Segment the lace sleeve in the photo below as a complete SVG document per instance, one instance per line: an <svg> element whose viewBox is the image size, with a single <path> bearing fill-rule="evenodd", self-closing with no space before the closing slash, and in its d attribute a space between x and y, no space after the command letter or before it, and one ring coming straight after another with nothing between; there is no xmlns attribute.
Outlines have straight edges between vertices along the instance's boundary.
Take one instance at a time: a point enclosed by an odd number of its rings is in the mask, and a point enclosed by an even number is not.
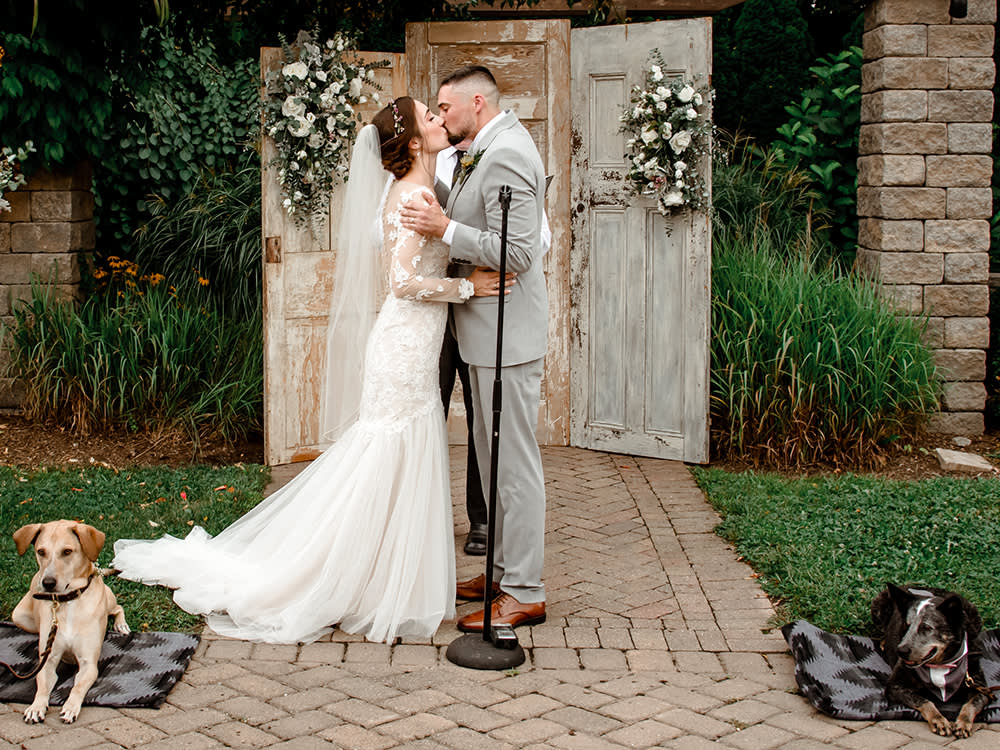
<svg viewBox="0 0 1000 750"><path fill-rule="evenodd" d="M421 253L427 241L427 237L402 227L398 208L386 217L388 225L387 240L391 243L388 270L389 287L393 295L400 298L422 301L449 302L460 303L473 296L475 286L466 278L430 277L420 274ZM399 206L415 194L402 194Z"/></svg>

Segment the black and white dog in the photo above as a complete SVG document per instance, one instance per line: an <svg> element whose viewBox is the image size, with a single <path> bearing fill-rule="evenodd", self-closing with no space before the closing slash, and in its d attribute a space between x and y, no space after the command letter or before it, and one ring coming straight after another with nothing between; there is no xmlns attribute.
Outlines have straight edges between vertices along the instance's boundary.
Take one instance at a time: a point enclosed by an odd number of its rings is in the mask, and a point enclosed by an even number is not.
<svg viewBox="0 0 1000 750"><path fill-rule="evenodd" d="M980 663L981 649L979 639L982 628L981 617L973 604L956 593L936 588L916 586L899 587L890 583L872 602L871 612L874 625L883 635L884 654L892 670L886 689L886 698L891 702L902 704L918 711L937 735L968 737L974 729L975 719L992 698ZM962 705L953 724L946 718L939 708L953 701Z"/></svg>

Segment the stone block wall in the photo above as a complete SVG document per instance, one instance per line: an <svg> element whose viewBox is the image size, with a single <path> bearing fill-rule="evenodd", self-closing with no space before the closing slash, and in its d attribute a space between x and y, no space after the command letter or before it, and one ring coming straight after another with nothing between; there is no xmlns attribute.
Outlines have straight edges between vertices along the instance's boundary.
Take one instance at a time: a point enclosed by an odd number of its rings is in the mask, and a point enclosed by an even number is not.
<svg viewBox="0 0 1000 750"><path fill-rule="evenodd" d="M80 253L94 249L95 239L94 206L89 165L82 165L72 172L37 172L26 184L5 196L11 205L11 211L0 213L0 321L7 324L13 321L12 313L19 301L30 299L31 279L36 275L42 282L54 285L57 293L74 297L78 295L80 276ZM0 409L13 409L20 405L23 392L22 385L11 379L0 377ZM4 342L0 341L0 374L5 370L10 358Z"/></svg>
<svg viewBox="0 0 1000 750"><path fill-rule="evenodd" d="M951 18L949 0L875 0L866 7L862 80L862 107L858 167L859 267L880 280L884 292L906 313L929 316L926 337L946 382L939 412L931 419L930 430L956 434L980 434L984 429L986 350L989 344L989 275L990 219L992 215L992 134L996 0L969 0L966 18Z"/></svg>

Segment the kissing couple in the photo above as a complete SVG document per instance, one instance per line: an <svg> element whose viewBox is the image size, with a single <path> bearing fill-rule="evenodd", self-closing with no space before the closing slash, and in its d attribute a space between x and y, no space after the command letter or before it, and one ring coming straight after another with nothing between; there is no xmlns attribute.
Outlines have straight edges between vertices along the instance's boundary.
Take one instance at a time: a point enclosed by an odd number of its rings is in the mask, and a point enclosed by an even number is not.
<svg viewBox="0 0 1000 750"><path fill-rule="evenodd" d="M502 408L491 620L516 626L545 621L543 568L545 501L541 456L535 436L548 320L541 237L545 180L543 165L532 138L512 112L500 110L498 85L487 67L471 66L454 71L439 85L437 114L409 96L392 100L360 131L353 152L339 233L321 419L324 436L334 443L291 482L214 537L197 526L182 540L168 535L155 540L118 539L112 564L127 579L174 588L174 601L188 612L205 615L210 628L224 636L273 643L310 642L337 628L377 641L431 638L442 620L455 618L455 598L484 599L485 574L456 585L447 435L439 383L439 358L446 326L452 326L461 357L468 364L473 405L473 434L481 476L489 477L499 294L505 294ZM435 183L437 154L452 144L471 143L451 189ZM499 187L512 188L507 228L509 278L499 279L501 218ZM483 610L459 619L460 631L483 631Z"/></svg>

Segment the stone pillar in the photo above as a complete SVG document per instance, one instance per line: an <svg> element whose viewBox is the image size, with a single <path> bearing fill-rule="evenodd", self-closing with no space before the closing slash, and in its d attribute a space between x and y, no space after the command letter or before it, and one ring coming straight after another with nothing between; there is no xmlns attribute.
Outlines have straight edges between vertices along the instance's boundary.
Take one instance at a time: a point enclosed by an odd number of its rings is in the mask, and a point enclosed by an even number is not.
<svg viewBox="0 0 1000 750"><path fill-rule="evenodd" d="M986 352L989 342L989 275L990 219L992 215L992 131L996 0L969 0L967 18L950 18L948 0L875 0L866 7L862 77L862 107L858 165L859 267L881 281L884 292L906 313L928 315L927 343L933 348L945 382L940 411L931 418L931 431L955 434L981 434L984 428Z"/></svg>
<svg viewBox="0 0 1000 750"><path fill-rule="evenodd" d="M11 205L11 211L0 213L0 321L9 325L13 320L12 313L19 301L30 299L31 281L33 274L43 283L53 284L59 294L78 297L80 276L80 252L94 249L95 239L94 208L90 165L82 165L72 172L41 172L34 174L26 184L5 196ZM17 382L7 378L0 378L0 409L12 409L20 406L23 390ZM9 361L9 353L0 340L0 373Z"/></svg>

